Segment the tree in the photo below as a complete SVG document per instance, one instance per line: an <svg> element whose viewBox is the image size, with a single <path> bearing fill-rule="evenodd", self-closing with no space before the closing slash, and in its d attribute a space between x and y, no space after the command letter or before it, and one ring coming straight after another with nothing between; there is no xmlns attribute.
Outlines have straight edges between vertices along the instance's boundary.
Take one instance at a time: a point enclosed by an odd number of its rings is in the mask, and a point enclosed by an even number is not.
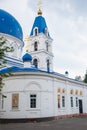
<svg viewBox="0 0 87 130"><path fill-rule="evenodd" d="M5 39L6 38L1 36L0 39L0 69L4 67L5 67L6 63L6 53L11 52L13 51L13 47L9 47L7 44L7 40ZM1 74L0 72L0 90L1 92L1 88L2 88L4 84L3 81L3 77L6 77L10 75L8 74Z"/></svg>
<svg viewBox="0 0 87 130"><path fill-rule="evenodd" d="M75 80L80 81L82 81L82 77L81 76L77 76L76 75Z"/></svg>
<svg viewBox="0 0 87 130"><path fill-rule="evenodd" d="M87 83L87 71L86 69L86 74L85 74L83 82Z"/></svg>

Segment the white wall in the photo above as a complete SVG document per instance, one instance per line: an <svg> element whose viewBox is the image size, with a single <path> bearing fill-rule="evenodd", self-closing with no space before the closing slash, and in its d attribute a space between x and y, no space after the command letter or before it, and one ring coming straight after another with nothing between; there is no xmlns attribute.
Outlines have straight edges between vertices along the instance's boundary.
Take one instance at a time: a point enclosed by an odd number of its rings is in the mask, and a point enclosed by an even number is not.
<svg viewBox="0 0 87 130"><path fill-rule="evenodd" d="M38 36L32 36L30 41L29 42L29 52L32 56L34 60L36 58L38 61L38 68L42 70L45 70L46 72L47 68L47 59L51 60L50 61L50 71L53 71L53 60L52 45L52 39L47 37L43 34L39 34ZM34 51L34 44L36 40L38 44L38 51ZM49 46L49 51L46 50L46 42L48 42Z"/></svg>
<svg viewBox="0 0 87 130"><path fill-rule="evenodd" d="M83 112L86 113L87 113L87 84L86 87L82 84L73 81L69 81L69 79L63 78L62 77L60 78L57 76L51 75L51 74L35 72L27 72L25 73L20 73L20 75L16 75L11 77L6 78L4 81L5 81L5 85L2 92L4 92L2 93L8 97L6 98L4 98L4 108L0 110L0 118L32 118L47 117L51 117L61 115L74 114L79 113L79 107L80 106L76 107L76 103L75 99L76 97L75 93L72 95L70 94L70 90L73 89L74 91L74 93L76 90L84 92L82 96L78 94L78 99L82 99L83 101ZM65 99L66 104L64 109L61 105L61 108L58 108L58 102L57 97L58 93L57 92L58 88L63 89L65 89L65 93L60 93L61 96L64 95L66 100ZM12 110L12 94L14 94L15 93L19 93L19 108L16 110ZM35 108L30 108L30 99L29 95L31 94L36 94L37 96L37 107ZM74 100L74 106L75 107L71 108L70 97L73 96ZM62 106L62 101L61 104Z"/></svg>

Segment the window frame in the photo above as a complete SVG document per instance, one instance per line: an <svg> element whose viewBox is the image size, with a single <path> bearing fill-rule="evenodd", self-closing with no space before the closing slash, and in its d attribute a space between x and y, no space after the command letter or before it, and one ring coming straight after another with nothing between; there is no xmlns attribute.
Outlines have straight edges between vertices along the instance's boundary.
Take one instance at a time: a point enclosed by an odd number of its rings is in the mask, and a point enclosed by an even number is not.
<svg viewBox="0 0 87 130"><path fill-rule="evenodd" d="M4 99L3 95L0 95L0 110L3 110L4 108Z"/></svg>
<svg viewBox="0 0 87 130"><path fill-rule="evenodd" d="M45 35L48 36L48 28L45 28Z"/></svg>
<svg viewBox="0 0 87 130"><path fill-rule="evenodd" d="M37 58L34 58L33 61L33 65L36 67L34 68L38 68L38 62ZM36 60L36 61L35 62L35 60Z"/></svg>
<svg viewBox="0 0 87 130"><path fill-rule="evenodd" d="M50 61L51 60L47 59L47 70L49 73L50 69Z"/></svg>
<svg viewBox="0 0 87 130"><path fill-rule="evenodd" d="M65 96L63 94L62 99L62 107L65 108Z"/></svg>
<svg viewBox="0 0 87 130"><path fill-rule="evenodd" d="M37 36L38 34L38 27L35 27L34 30L34 36Z"/></svg>
<svg viewBox="0 0 87 130"><path fill-rule="evenodd" d="M36 40L34 43L34 51L38 51L38 42Z"/></svg>
<svg viewBox="0 0 87 130"><path fill-rule="evenodd" d="M12 96L12 109L19 109L19 93L13 93Z"/></svg>
<svg viewBox="0 0 87 130"><path fill-rule="evenodd" d="M77 108L79 104L78 103L78 97L76 97L76 106Z"/></svg>
<svg viewBox="0 0 87 130"><path fill-rule="evenodd" d="M48 53L49 49L49 44L50 43L46 42L46 50Z"/></svg>
<svg viewBox="0 0 87 130"><path fill-rule="evenodd" d="M36 109L37 107L37 94L30 94L30 109Z"/></svg>
<svg viewBox="0 0 87 130"><path fill-rule="evenodd" d="M61 107L61 98L60 94L57 94L57 103L58 101L57 106L59 110Z"/></svg>
<svg viewBox="0 0 87 130"><path fill-rule="evenodd" d="M73 97L70 97L71 108L75 107L74 106Z"/></svg>

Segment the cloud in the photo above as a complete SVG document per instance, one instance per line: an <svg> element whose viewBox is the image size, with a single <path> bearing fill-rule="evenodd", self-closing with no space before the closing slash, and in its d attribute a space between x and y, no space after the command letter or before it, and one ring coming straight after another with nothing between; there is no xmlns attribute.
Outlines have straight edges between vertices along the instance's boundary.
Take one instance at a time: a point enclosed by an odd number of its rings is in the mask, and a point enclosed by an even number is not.
<svg viewBox="0 0 87 130"><path fill-rule="evenodd" d="M53 23L51 28L54 27L53 31L54 31L53 35L55 38L54 43L55 41L54 50L55 56L54 60L55 66L56 71L57 69L61 72L65 68L66 70L66 68L70 70L69 68L71 68L71 71L74 70L73 72L77 72L79 73L74 73L73 77L74 76L75 78L75 74L78 74L83 75L85 70L86 70L87 64L87 60L86 62L87 56L87 39L86 35L87 27L87 16L86 18L83 14L82 16L78 14L74 8L73 8L70 10L68 10L71 15L66 15L67 11L67 9L68 8L63 8L65 9L60 9L66 11L66 12L62 13L57 11L56 9L55 16L53 12L52 11L53 18L52 23L53 21L54 25L53 27ZM70 7L69 3L66 7L70 8L68 7ZM50 23L49 25L51 26ZM83 69L83 74L82 72ZM64 15L61 15L62 14Z"/></svg>

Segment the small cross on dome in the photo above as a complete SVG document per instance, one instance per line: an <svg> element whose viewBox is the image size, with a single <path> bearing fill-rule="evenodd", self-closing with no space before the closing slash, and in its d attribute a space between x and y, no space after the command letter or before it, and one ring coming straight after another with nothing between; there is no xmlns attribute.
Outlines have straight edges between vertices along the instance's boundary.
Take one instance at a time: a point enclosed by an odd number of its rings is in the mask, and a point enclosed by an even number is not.
<svg viewBox="0 0 87 130"><path fill-rule="evenodd" d="M42 15L41 7L42 3L40 0L38 2L38 15Z"/></svg>

